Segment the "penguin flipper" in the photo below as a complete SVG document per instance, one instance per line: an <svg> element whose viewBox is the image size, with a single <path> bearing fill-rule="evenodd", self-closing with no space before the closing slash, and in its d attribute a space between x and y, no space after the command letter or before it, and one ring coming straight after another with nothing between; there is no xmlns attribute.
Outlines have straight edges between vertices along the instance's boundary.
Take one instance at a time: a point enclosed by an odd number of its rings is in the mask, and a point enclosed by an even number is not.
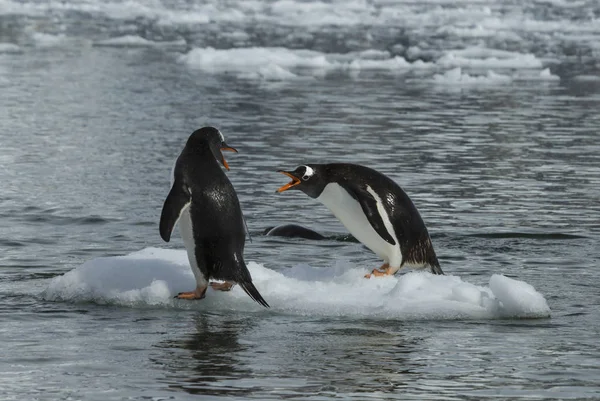
<svg viewBox="0 0 600 401"><path fill-rule="evenodd" d="M163 205L159 227L161 237L165 242L169 242L173 229L181 215L191 202L191 195L187 189L182 185L180 185L176 182L171 189Z"/></svg>
<svg viewBox="0 0 600 401"><path fill-rule="evenodd" d="M369 222L378 235L391 245L396 245L396 242L388 230L378 210L378 204L381 200L376 199L374 195L368 189L366 190L357 186L351 187L346 185L346 189L359 203Z"/></svg>

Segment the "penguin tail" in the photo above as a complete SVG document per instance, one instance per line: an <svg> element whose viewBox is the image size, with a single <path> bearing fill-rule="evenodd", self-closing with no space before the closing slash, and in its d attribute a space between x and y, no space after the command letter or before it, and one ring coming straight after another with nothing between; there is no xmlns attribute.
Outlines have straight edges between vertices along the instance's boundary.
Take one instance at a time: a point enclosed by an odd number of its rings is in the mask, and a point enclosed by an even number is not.
<svg viewBox="0 0 600 401"><path fill-rule="evenodd" d="M261 305L265 307L270 307L268 303L265 301L252 282L248 281L246 282L240 282L238 283L243 290L255 301Z"/></svg>
<svg viewBox="0 0 600 401"><path fill-rule="evenodd" d="M436 263L431 265L431 272L436 275L444 275L444 273L441 268L439 264L440 263Z"/></svg>

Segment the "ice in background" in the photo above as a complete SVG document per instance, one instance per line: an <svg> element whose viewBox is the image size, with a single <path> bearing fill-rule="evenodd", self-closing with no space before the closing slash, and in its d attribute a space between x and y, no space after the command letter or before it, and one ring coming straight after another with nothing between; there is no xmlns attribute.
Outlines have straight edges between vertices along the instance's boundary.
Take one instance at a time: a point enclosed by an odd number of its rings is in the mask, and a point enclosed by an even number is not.
<svg viewBox="0 0 600 401"><path fill-rule="evenodd" d="M532 2L488 1L477 2L436 0L417 2L361 1L226 1L189 2L80 0L65 2L43 2L0 0L0 19L18 14L19 20L0 41L0 52L20 52L28 48L96 46L121 47L159 47L173 52L177 59L191 68L217 74L228 74L252 80L279 81L299 79L321 79L331 74L369 74L408 75L411 79L429 80L432 85L497 85L520 80L556 81L562 78L598 81L598 56L600 52L600 22L597 15L597 4L594 0Z"/></svg>

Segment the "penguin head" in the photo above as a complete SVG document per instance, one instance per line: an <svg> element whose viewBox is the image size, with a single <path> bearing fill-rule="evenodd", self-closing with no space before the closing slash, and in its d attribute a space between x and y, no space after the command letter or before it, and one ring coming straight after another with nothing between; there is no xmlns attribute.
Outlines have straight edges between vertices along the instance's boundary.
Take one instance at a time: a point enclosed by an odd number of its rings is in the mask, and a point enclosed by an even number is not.
<svg viewBox="0 0 600 401"><path fill-rule="evenodd" d="M292 189L300 190L312 198L317 198L321 193L327 184L324 174L320 167L313 165L302 165L297 167L294 171L277 170L281 173L290 177L292 181L278 189L277 192L283 192Z"/></svg>
<svg viewBox="0 0 600 401"><path fill-rule="evenodd" d="M234 148L226 144L223 134L215 127L208 126L199 129L192 133L188 140L186 147L190 147L192 149L201 149L203 150L208 148L217 161L223 164L224 167L228 170L230 169L228 164L223 155L222 151L229 151L237 153L238 151Z"/></svg>

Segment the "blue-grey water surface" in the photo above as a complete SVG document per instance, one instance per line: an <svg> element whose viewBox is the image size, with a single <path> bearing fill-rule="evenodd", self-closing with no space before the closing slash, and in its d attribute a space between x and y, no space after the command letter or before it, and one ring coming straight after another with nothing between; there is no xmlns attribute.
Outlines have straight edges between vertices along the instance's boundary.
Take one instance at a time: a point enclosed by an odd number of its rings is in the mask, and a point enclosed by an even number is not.
<svg viewBox="0 0 600 401"><path fill-rule="evenodd" d="M531 399L600 399L600 246L600 79L600 10L596 2L534 2L528 6L506 2L432 2L429 8L411 3L384 2L205 2L38 2L0 1L0 400L245 399L428 399L432 400ZM340 260L351 260L354 266L376 267L381 261L358 243L333 239L346 231L326 208L300 193L274 194L287 180L275 170L309 162L345 161L369 165L394 178L413 199L427 224L444 271L483 286L494 272L532 284L548 301L551 318L478 320L414 320L296 315L270 312L204 311L154 307L137 308L95 303L49 302L41 295L51 280L94 258L127 254L148 247L183 248L178 234L170 244L163 244L158 233L159 214L168 189L171 167L191 131L208 124L217 126L240 154L228 156L230 177L238 193L254 241L246 246L246 259L281 271L302 263L326 269ZM435 64L431 69L399 71L280 65L255 68L250 76L242 69L184 62L182 54L209 47L307 49L328 55L378 49ZM533 75L528 67L484 65L482 72L462 64L460 78L487 77L481 82L453 81L444 57L447 48L484 48L528 54L542 63ZM284 223L300 223L332 238L324 241L273 239L260 235L266 227ZM245 64L232 54L231 64ZM494 73L511 78L498 82Z"/></svg>

